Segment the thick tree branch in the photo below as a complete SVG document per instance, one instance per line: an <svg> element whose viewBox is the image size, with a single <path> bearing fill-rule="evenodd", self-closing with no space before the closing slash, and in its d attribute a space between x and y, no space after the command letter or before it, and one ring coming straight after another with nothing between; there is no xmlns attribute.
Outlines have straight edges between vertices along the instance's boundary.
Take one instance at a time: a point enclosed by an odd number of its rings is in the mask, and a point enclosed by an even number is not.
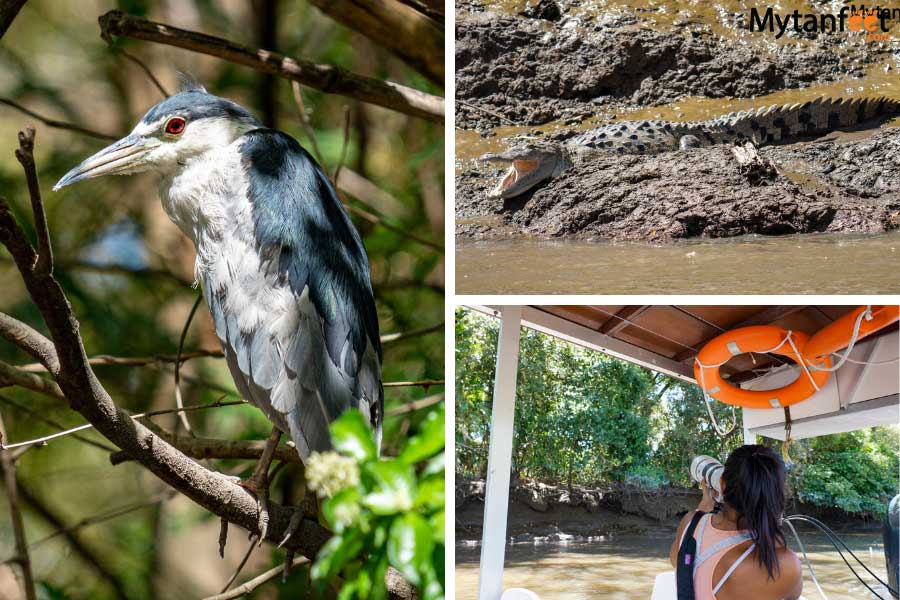
<svg viewBox="0 0 900 600"><path fill-rule="evenodd" d="M58 372L59 366L54 346L48 339L28 325L4 313L0 313L0 336L28 353L40 362L42 367L54 375ZM26 368L22 370L30 370Z"/></svg>
<svg viewBox="0 0 900 600"><path fill-rule="evenodd" d="M443 2L432 0L398 0L402 3L429 17L443 26L445 22L445 12Z"/></svg>
<svg viewBox="0 0 900 600"><path fill-rule="evenodd" d="M65 400L66 398L63 392L55 382L0 361L0 387L5 386L18 386L52 397L56 399Z"/></svg>
<svg viewBox="0 0 900 600"><path fill-rule="evenodd" d="M148 424L148 427L185 454L195 459L258 459L262 454L265 447L265 440L226 440L185 436L177 436L169 432ZM275 458L283 462L302 463L296 450L284 444L280 444L275 451ZM131 459L125 452L118 452L110 455L110 461L114 465Z"/></svg>
<svg viewBox="0 0 900 600"><path fill-rule="evenodd" d="M412 7L393 0L310 0L310 2L339 23L355 30L394 53L437 85L443 85L444 75L444 33L440 23Z"/></svg>
<svg viewBox="0 0 900 600"><path fill-rule="evenodd" d="M123 14L115 9L99 17L101 34L105 39L112 35L126 37L174 46L214 56L264 72L286 78L325 92L345 96L443 124L444 116L444 104L442 98L390 81L383 81L362 76L332 65L318 64L303 60L290 58L268 50L251 48L223 39Z"/></svg>
<svg viewBox="0 0 900 600"><path fill-rule="evenodd" d="M3 472L4 484L7 494L15 544L16 555L14 559L20 566L23 578L23 585L27 600L36 600L36 591L31 568L31 564L22 516L19 507L15 459L9 452L0 452L0 468ZM0 442L4 438L6 433L2 417L0 417Z"/></svg>

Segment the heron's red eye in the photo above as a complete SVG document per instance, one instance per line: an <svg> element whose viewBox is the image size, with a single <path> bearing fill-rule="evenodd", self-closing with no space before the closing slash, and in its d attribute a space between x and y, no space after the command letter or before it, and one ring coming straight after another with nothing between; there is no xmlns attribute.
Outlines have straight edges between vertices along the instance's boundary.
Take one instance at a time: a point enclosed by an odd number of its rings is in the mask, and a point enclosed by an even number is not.
<svg viewBox="0 0 900 600"><path fill-rule="evenodd" d="M166 122L165 129L166 133L173 135L180 135L184 131L186 123L184 119L179 117L173 117Z"/></svg>

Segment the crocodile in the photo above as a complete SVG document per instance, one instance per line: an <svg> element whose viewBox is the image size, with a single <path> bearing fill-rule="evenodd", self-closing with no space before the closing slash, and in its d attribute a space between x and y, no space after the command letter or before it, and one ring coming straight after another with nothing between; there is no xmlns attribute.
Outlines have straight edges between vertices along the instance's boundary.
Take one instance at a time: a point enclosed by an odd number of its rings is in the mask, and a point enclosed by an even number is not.
<svg viewBox="0 0 900 600"><path fill-rule="evenodd" d="M609 152L621 154L651 154L723 144L740 144L751 142L757 146L793 141L827 134L837 130L853 128L865 123L900 113L900 100L879 97L848 100L821 98L804 103L777 105L733 113L710 120L686 122L647 120L618 122L586 131L564 142L534 141L518 144L502 152L483 155L478 160L510 165L497 186L489 193L489 197L506 199L520 195L548 179L558 176L590 152Z"/></svg>

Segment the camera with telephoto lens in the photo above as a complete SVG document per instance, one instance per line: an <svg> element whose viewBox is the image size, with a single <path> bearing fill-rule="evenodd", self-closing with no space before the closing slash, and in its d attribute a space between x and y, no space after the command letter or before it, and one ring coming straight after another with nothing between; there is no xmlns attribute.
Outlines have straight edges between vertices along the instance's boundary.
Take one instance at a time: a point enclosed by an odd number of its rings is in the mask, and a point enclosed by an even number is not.
<svg viewBox="0 0 900 600"><path fill-rule="evenodd" d="M708 487L715 491L717 501L721 501L722 492L721 487L721 479L724 467L719 461L712 457L705 455L698 455L692 461L690 468L690 474L692 479L696 482L705 482Z"/></svg>

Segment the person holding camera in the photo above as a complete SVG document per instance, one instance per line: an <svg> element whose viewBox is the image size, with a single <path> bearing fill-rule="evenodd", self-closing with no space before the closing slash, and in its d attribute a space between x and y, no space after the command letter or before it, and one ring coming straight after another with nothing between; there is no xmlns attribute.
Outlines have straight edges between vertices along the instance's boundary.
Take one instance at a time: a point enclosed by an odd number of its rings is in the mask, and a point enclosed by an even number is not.
<svg viewBox="0 0 900 600"><path fill-rule="evenodd" d="M731 453L723 467L707 457L701 462L699 478L704 495L697 509L684 515L670 550L670 561L676 568L679 600L797 600L802 594L802 568L798 557L787 547L781 523L785 499L785 469L780 457L770 448L760 445L744 445ZM716 513L715 491L709 485L710 480L718 489L719 509Z"/></svg>

